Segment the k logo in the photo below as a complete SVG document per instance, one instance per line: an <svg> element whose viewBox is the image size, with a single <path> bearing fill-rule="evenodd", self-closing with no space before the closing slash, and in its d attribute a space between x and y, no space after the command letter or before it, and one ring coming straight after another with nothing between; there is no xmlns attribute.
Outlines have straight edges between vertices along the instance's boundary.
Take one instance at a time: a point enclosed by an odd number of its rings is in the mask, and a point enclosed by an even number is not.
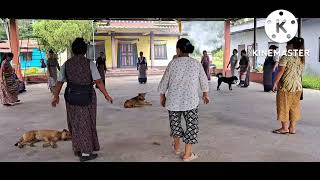
<svg viewBox="0 0 320 180"><path fill-rule="evenodd" d="M294 15L288 11L284 10L277 10L273 12L272 12L267 18L265 22L265 31L268 37L272 40L279 43L283 43L287 42L293 38L296 34L298 30L298 24L296 19Z"/></svg>

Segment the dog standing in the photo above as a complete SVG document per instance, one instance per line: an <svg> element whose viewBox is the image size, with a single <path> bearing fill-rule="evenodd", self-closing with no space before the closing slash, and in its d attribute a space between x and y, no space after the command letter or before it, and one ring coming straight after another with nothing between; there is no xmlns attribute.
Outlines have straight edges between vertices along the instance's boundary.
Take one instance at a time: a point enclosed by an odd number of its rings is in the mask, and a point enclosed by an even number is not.
<svg viewBox="0 0 320 180"><path fill-rule="evenodd" d="M218 79L218 83L217 90L220 90L220 86L222 82L227 83L229 86L229 90L232 90L232 84L235 84L235 80L236 81L239 79L235 76L229 77L223 77L222 73L218 73L217 75Z"/></svg>
<svg viewBox="0 0 320 180"><path fill-rule="evenodd" d="M45 141L44 145L43 143L43 147L45 147L52 146L50 147L55 148L57 147L56 142L60 140L65 140L63 141L71 140L71 134L68 130L64 129L63 131L51 130L35 130L29 131L23 134L20 139L15 145L16 146L20 147L18 148L23 148L24 146L28 144L32 147L34 146L34 143L41 141Z"/></svg>
<svg viewBox="0 0 320 180"><path fill-rule="evenodd" d="M138 107L149 106L153 105L149 102L145 101L145 97L146 93L139 93L138 96L135 97L131 99L125 101L124 106L124 108L131 108Z"/></svg>

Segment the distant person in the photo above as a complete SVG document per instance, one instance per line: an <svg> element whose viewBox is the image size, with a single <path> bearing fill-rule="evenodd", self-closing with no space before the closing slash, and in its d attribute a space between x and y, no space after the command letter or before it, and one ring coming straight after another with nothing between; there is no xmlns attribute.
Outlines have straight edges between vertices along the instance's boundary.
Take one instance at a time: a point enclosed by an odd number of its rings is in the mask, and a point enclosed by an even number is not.
<svg viewBox="0 0 320 180"><path fill-rule="evenodd" d="M206 74L207 78L210 82L211 78L210 73L210 59L208 55L206 50L204 50L203 53L203 55L201 59L201 63Z"/></svg>
<svg viewBox="0 0 320 180"><path fill-rule="evenodd" d="M231 65L231 76L237 76L236 73L237 75L236 71L236 67L238 63L238 59L237 55L238 53L237 49L234 49L233 52L232 56L230 58L229 64L227 66L228 69L229 65Z"/></svg>
<svg viewBox="0 0 320 180"><path fill-rule="evenodd" d="M272 92L272 90L274 79L277 69L278 63L278 59L276 55L275 57L274 50L275 52L278 48L277 46L273 45L271 45L268 49L272 51L270 55L271 56L267 56L264 63L263 68L263 79L264 91L267 92Z"/></svg>
<svg viewBox="0 0 320 180"><path fill-rule="evenodd" d="M13 58L13 53L8 53L4 55L1 61L0 74L0 99L2 104L6 106L11 106L20 101L18 98L18 93L19 95L18 88L18 84L15 77L16 77L14 71L13 67L11 66L11 62Z"/></svg>
<svg viewBox="0 0 320 180"><path fill-rule="evenodd" d="M299 56L299 53L293 53L293 55L289 55L282 56L279 62L279 70L274 83L273 87L273 91L277 91L276 99L277 115L277 120L281 122L281 128L273 131L273 133L282 134L296 134L296 124L301 118L301 111L300 102L302 94L303 89L302 84L302 74L304 69L305 63L305 56ZM287 43L287 50L304 50L304 42L303 38L295 37Z"/></svg>
<svg viewBox="0 0 320 180"><path fill-rule="evenodd" d="M100 56L98 57L96 61L96 65L102 80L102 81L105 86L105 76L107 69L106 64L106 60L104 52L100 52ZM97 85L96 88L98 88Z"/></svg>
<svg viewBox="0 0 320 180"><path fill-rule="evenodd" d="M147 61L145 57L143 56L143 52L140 52L138 59L137 65L137 69L139 72L138 80L140 84L146 83L147 81L147 69L148 71Z"/></svg>
<svg viewBox="0 0 320 180"><path fill-rule="evenodd" d="M250 68L250 65L248 55L247 57L246 52L247 51L243 50L241 52L241 58L239 63L239 67L236 69L240 69L239 73L240 79L240 81L239 86L242 87L248 87L249 85Z"/></svg>
<svg viewBox="0 0 320 180"><path fill-rule="evenodd" d="M53 95L54 93L55 88L57 81L57 68L60 72L60 67L58 61L58 59L52 49L51 51L50 49L49 53L46 67L47 65L48 85L50 90Z"/></svg>
<svg viewBox="0 0 320 180"><path fill-rule="evenodd" d="M92 84L96 83L99 89L103 94L106 100L112 103L112 99L109 95L102 81L97 68L94 62L86 58L85 55L87 51L87 45L83 38L76 38L72 44L72 51L74 55L62 65L54 96L52 102L52 106L55 107L59 102L59 95L64 82L67 82L67 86L64 95L66 103L67 119L68 128L72 136L72 148L76 156L78 156L81 162L91 160L97 158L98 155L92 152L100 150L96 126L97 102L97 96Z"/></svg>
<svg viewBox="0 0 320 180"><path fill-rule="evenodd" d="M188 56L194 51L194 47L189 40L183 38L178 40L176 47L178 57L172 60L168 65L158 87L158 91L160 92L160 104L167 109L169 113L169 117L171 132L170 134L173 139L172 146L175 154L180 155L180 143L181 137L185 145L185 150L182 156L183 161L190 161L198 158L197 154L192 152L192 145L198 143L197 136L199 132L198 110L199 106L199 99L198 88L203 92L202 98L205 104L209 103L209 97L208 93L209 89L207 77L200 62ZM181 116L183 115L186 122L186 130L183 129L181 123Z"/></svg>

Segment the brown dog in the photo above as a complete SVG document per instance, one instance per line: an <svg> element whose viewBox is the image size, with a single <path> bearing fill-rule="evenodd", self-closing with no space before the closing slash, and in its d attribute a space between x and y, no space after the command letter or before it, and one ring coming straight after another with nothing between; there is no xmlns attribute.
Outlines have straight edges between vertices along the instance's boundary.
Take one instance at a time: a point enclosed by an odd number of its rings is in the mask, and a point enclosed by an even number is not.
<svg viewBox="0 0 320 180"><path fill-rule="evenodd" d="M43 147L45 147L52 146L50 147L55 148L57 147L56 142L60 140L65 140L63 141L71 140L71 133L65 129L63 131L51 130L35 130L29 131L23 134L19 141L14 145L20 147L18 148L23 148L24 146L28 144L32 147L34 146L34 143L41 141L45 141L44 145L43 143Z"/></svg>
<svg viewBox="0 0 320 180"><path fill-rule="evenodd" d="M149 102L145 101L145 97L146 93L139 93L138 96L135 97L126 101L125 100L124 107L127 108L131 108L138 107L149 106L153 105Z"/></svg>

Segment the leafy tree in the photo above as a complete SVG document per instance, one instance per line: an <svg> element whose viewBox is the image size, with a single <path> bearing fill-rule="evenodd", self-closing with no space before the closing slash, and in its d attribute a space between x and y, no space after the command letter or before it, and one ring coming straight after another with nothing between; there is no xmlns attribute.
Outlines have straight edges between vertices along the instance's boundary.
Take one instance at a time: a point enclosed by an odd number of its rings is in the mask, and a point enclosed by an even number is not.
<svg viewBox="0 0 320 180"><path fill-rule="evenodd" d="M4 23L2 19L0 19L0 40L7 40L7 37L5 27L3 23Z"/></svg>
<svg viewBox="0 0 320 180"><path fill-rule="evenodd" d="M7 40L7 38L5 30L3 25L1 23L0 26L0 40Z"/></svg>
<svg viewBox="0 0 320 180"><path fill-rule="evenodd" d="M32 26L34 22L34 20L18 20L19 35L19 39L24 39L33 38L33 26Z"/></svg>
<svg viewBox="0 0 320 180"><path fill-rule="evenodd" d="M70 53L71 45L75 38L81 37L88 41L92 39L92 28L91 21L71 20L42 20L33 24L33 35L38 38L40 44L41 44L40 48L43 50L48 51L51 49L56 52L62 52L67 49Z"/></svg>

